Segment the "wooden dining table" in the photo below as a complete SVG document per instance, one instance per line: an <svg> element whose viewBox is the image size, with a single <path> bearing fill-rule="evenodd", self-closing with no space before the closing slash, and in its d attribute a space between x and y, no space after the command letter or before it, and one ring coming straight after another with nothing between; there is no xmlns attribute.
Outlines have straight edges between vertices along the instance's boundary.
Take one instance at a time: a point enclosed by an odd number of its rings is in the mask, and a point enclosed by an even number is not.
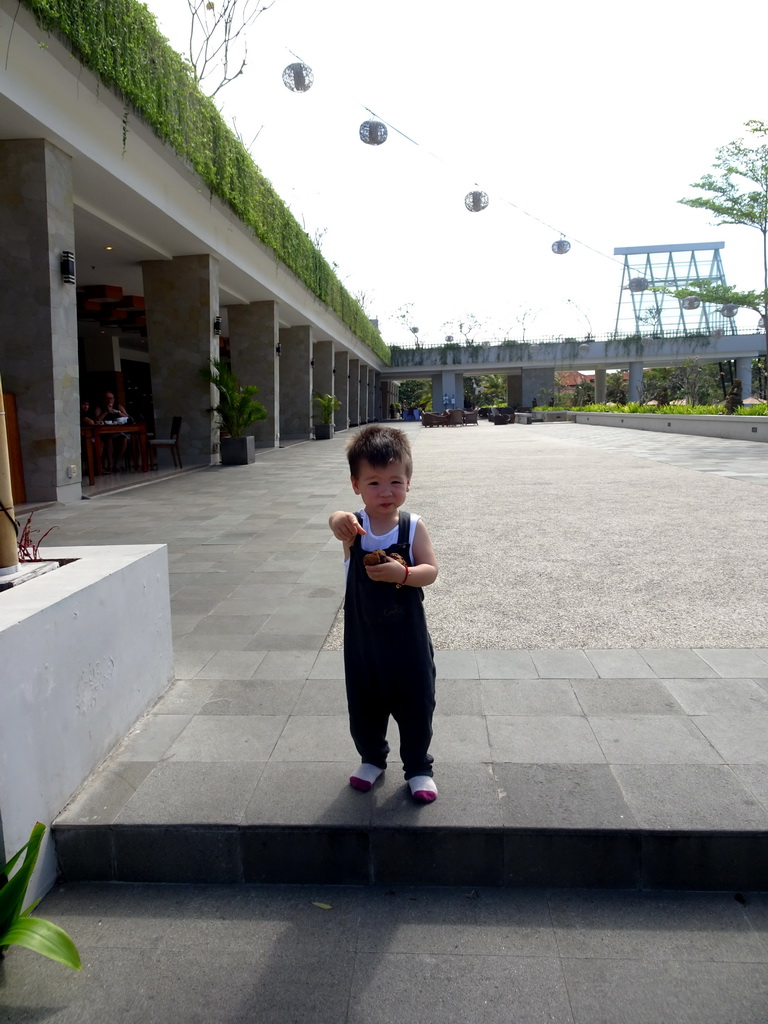
<svg viewBox="0 0 768 1024"><path fill-rule="evenodd" d="M89 482L93 487L95 475L101 475L103 471L102 459L103 453L103 436L111 434L122 434L136 435L141 463L142 472L148 472L149 465L146 423L119 424L115 423L106 423L89 426L81 426L81 435L86 441L86 454Z"/></svg>

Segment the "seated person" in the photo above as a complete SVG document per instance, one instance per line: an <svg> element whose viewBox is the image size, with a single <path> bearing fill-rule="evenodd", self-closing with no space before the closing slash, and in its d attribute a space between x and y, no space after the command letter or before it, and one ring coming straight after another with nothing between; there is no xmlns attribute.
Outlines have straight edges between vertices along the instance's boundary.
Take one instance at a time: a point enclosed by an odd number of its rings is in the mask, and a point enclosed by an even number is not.
<svg viewBox="0 0 768 1024"><path fill-rule="evenodd" d="M86 427L94 426L96 422L95 410L91 407L91 403L86 399L81 399L80 406L80 412L81 426Z"/></svg>
<svg viewBox="0 0 768 1024"><path fill-rule="evenodd" d="M102 470L106 473L117 472L121 465L130 441L130 435L125 433L115 433L103 437ZM116 421L123 418L128 418L128 413L120 404L116 403L114 394L108 390L104 395L101 403L94 411L97 425L104 424Z"/></svg>

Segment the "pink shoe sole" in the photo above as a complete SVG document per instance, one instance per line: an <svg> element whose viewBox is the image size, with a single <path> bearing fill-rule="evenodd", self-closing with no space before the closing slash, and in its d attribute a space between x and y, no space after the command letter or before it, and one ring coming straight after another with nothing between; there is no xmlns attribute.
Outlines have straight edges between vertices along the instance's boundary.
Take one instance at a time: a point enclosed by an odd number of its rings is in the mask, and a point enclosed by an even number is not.
<svg viewBox="0 0 768 1024"><path fill-rule="evenodd" d="M412 793L412 796L415 801L422 803L429 803L434 802L437 798L437 793L431 791L419 790Z"/></svg>
<svg viewBox="0 0 768 1024"><path fill-rule="evenodd" d="M373 788L373 783L359 778L355 776L351 776L349 779L350 786L355 789L361 792L368 792Z"/></svg>

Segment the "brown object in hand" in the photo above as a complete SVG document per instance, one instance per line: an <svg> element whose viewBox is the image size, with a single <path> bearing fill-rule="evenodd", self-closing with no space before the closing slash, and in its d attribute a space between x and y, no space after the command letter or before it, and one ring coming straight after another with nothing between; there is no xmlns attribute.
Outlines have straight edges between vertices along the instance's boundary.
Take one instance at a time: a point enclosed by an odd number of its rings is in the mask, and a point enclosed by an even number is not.
<svg viewBox="0 0 768 1024"><path fill-rule="evenodd" d="M393 553L388 556L382 548L377 550L364 554L363 561L364 565L369 566L383 563L390 559L395 560L405 567L407 563L398 553Z"/></svg>

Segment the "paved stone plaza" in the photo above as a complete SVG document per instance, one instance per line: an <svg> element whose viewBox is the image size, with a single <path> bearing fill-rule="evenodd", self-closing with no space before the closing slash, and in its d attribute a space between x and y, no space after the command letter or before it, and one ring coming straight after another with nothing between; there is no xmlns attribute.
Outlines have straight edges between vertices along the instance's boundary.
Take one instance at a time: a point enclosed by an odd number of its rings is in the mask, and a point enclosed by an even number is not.
<svg viewBox="0 0 768 1024"><path fill-rule="evenodd" d="M50 544L169 543L177 682L60 817L63 854L73 877L130 880L133 884L66 883L46 899L41 911L70 930L89 966L77 977L23 950L14 950L0 969L0 1021L77 1020L382 1022L412 1016L421 1021L764 1022L768 1014L768 901L759 893L646 891L642 888L726 888L735 863L752 889L766 889L764 846L768 832L768 637L761 537L768 451L759 444L680 438L564 424L426 430L406 423L414 442L415 474L409 505L426 517L441 564L441 578L427 593L427 611L437 650L438 696L434 749L440 800L422 809L407 800L396 760L369 799L348 789L344 780L356 761L346 730L337 611L344 594L339 547L326 528L328 512L355 504L345 473L344 438L261 453L254 467L209 469L35 515L37 527L57 526ZM284 881L322 867L302 885L153 885L146 882Z"/></svg>

